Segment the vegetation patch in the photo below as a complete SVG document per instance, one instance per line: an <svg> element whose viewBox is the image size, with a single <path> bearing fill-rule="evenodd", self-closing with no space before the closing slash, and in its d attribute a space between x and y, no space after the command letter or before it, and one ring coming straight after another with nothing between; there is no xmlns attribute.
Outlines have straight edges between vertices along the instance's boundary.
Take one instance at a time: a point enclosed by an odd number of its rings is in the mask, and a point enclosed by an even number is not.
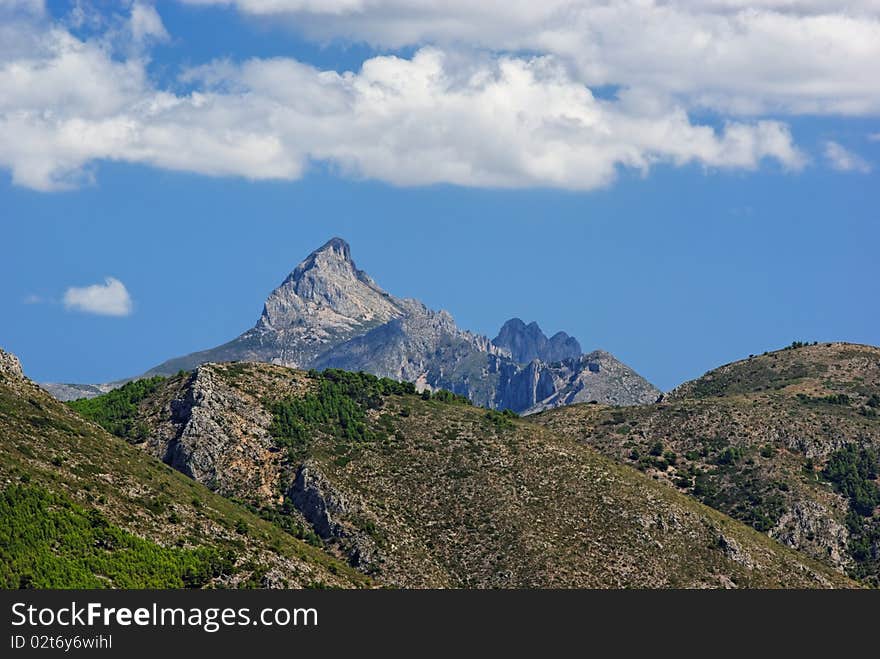
<svg viewBox="0 0 880 659"><path fill-rule="evenodd" d="M817 341L812 342L812 343L808 341L804 342L795 340L788 346L783 350L794 350L805 347L818 345Z"/></svg>
<svg viewBox="0 0 880 659"><path fill-rule="evenodd" d="M799 393L797 397L802 403L809 404L823 404L844 406L848 406L852 402L849 395L841 393L818 397L814 397L801 393Z"/></svg>
<svg viewBox="0 0 880 659"><path fill-rule="evenodd" d="M416 391L413 383L377 377L363 372L353 373L336 369L321 371L309 370L308 377L316 382L316 387L302 396L293 396L277 401L265 402L273 417L269 432L279 446L286 449L291 460L299 460L307 456L310 440L317 432L337 440L334 451L339 459L338 466L344 466L353 457L352 450L366 443L387 440L394 427L391 417L383 414L375 423L368 415L368 411L381 409L387 396L415 395ZM471 404L465 398L444 390L426 391L421 394L423 399L453 404ZM407 417L410 408L403 408L402 415Z"/></svg>
<svg viewBox="0 0 880 659"><path fill-rule="evenodd" d="M71 408L82 416L96 423L112 434L134 441L142 441L148 436L149 428L144 422L137 419L138 403L154 393L165 379L162 375L130 382L101 396L89 399L80 399L67 403Z"/></svg>
<svg viewBox="0 0 880 659"><path fill-rule="evenodd" d="M167 548L132 535L111 524L98 510L79 507L63 496L50 493L41 488L27 485L9 485L0 495L0 586L7 589L24 588L200 588L233 570L232 552L203 547L193 549Z"/></svg>
<svg viewBox="0 0 880 659"><path fill-rule="evenodd" d="M786 502L775 483L767 483L755 469L734 470L733 463L725 463L726 467L714 472L697 471L693 483L692 494L703 503L723 512L762 532L767 532L776 525L786 509Z"/></svg>
<svg viewBox="0 0 880 659"><path fill-rule="evenodd" d="M506 409L502 411L492 410L487 410L484 416L485 421L496 429L499 430L511 429L515 427L514 420L520 417L510 409Z"/></svg>
<svg viewBox="0 0 880 659"><path fill-rule="evenodd" d="M876 587L880 586L880 518L873 513L880 503L880 489L876 482L878 475L878 455L876 451L868 447L859 448L851 444L831 454L820 476L832 484L835 490L847 498L849 505L846 523L850 535L849 550L855 564L849 575Z"/></svg>

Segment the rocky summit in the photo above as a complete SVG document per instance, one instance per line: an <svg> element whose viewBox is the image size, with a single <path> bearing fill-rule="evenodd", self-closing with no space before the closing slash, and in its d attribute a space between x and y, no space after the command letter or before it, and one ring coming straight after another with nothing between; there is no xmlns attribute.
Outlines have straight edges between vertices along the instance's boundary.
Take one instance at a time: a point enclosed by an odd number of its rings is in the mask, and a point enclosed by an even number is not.
<svg viewBox="0 0 880 659"><path fill-rule="evenodd" d="M302 261L267 298L261 315L254 327L235 339L218 347L172 359L150 370L146 375L169 374L182 370L191 370L200 364L211 361L254 361L309 368L324 353L333 347L383 324L407 314L407 304L383 291L366 273L358 269L351 257L349 245L343 239L333 238Z"/></svg>
<svg viewBox="0 0 880 659"><path fill-rule="evenodd" d="M578 340L561 331L548 338L538 325L515 318L506 322L494 340L460 329L447 311L433 311L417 300L397 298L383 290L353 261L349 244L335 237L305 258L269 296L255 326L230 342L211 349L168 360L144 375L169 375L210 362L249 361L307 369L337 368L417 383L418 390L442 388L461 395L482 406L528 413L571 403L596 401L617 406L654 402L661 392L634 371L603 350L583 354ZM46 384L47 389L62 400L93 396L106 391L106 386Z"/></svg>

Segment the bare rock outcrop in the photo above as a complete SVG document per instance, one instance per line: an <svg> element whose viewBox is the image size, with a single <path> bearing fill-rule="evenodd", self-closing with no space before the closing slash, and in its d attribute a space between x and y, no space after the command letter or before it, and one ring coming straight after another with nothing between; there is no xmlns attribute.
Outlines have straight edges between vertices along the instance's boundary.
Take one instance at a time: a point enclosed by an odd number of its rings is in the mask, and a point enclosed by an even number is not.
<svg viewBox="0 0 880 659"><path fill-rule="evenodd" d="M849 533L846 527L835 519L834 513L815 501L804 500L796 502L782 515L774 528L768 534L781 543L827 561L842 569L852 563L847 547L849 539Z"/></svg>
<svg viewBox="0 0 880 659"><path fill-rule="evenodd" d="M200 367L190 376L181 392L168 403L168 409L161 412L165 422L158 425L144 445L147 450L173 467L222 494L264 502L274 501L279 497L278 468L279 455L268 431L270 416L253 398L230 386L219 377L215 365L207 364Z"/></svg>
<svg viewBox="0 0 880 659"><path fill-rule="evenodd" d="M24 376L20 360L17 356L13 354L0 349L0 374L13 378L23 378Z"/></svg>

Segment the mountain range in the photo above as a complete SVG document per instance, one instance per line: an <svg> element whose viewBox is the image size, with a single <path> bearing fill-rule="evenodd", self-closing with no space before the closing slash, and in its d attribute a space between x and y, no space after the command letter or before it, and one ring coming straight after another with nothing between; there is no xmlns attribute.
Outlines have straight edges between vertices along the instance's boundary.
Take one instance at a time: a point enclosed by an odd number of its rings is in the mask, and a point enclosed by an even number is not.
<svg viewBox="0 0 880 659"><path fill-rule="evenodd" d="M336 368L416 383L418 389L445 389L464 396L479 406L529 413L568 404L594 401L617 406L654 402L661 392L610 353L598 350L584 354L577 340L561 331L548 338L536 323L526 324L516 317L506 322L494 340L458 328L449 312L431 310L417 300L398 298L381 289L369 275L355 266L348 243L335 237L306 257L268 297L256 325L235 339L217 347L171 359L145 372L144 377L190 371L203 363L238 361L263 362L303 369ZM62 400L98 395L117 385L80 385L47 383L42 386Z"/></svg>
<svg viewBox="0 0 880 659"><path fill-rule="evenodd" d="M207 363L188 372L133 381L102 396L63 405L25 378L15 358L0 351L0 582L6 588L357 587L458 588L849 588L859 586L835 568L788 548L750 527L584 444L513 413L482 409L447 391L417 393L413 384L337 370L305 371L254 362Z"/></svg>
<svg viewBox="0 0 880 659"><path fill-rule="evenodd" d="M353 263L347 243L335 238L308 256L269 296L256 326L224 345L164 362L141 377L107 385L54 385L55 395L78 398L64 404L27 379L16 356L0 350L0 581L10 587L309 587L880 587L880 348L848 343L800 343L726 364L663 394L607 352L583 352L578 340L561 331L548 338L538 325L513 318L491 339L458 328L449 313L388 294Z"/></svg>

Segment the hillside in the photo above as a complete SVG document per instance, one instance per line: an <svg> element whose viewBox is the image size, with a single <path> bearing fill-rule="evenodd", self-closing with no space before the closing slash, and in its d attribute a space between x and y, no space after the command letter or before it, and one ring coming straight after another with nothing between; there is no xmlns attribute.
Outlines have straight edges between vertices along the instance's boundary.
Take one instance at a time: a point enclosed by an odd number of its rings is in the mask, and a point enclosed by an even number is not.
<svg viewBox="0 0 880 659"><path fill-rule="evenodd" d="M82 418L21 375L20 365L13 356L0 350L0 565L0 587L125 587L353 587L369 585L369 580L324 553L183 475Z"/></svg>
<svg viewBox="0 0 880 659"><path fill-rule="evenodd" d="M214 348L174 358L149 370L145 376L170 375L209 362L247 361L271 363L300 368L335 368L417 383L420 389L446 389L465 396L480 406L524 412L538 406L542 409L572 402L595 400L611 404L634 404L655 401L660 392L636 372L601 350L583 356L578 341L561 331L548 339L535 322L527 325L517 318L506 322L495 340L460 329L448 312L432 310L417 300L398 298L384 291L353 261L348 243L335 237L306 257L270 294L255 325L235 339ZM45 388L61 400L92 397L124 383L119 382L106 385L44 384Z"/></svg>
<svg viewBox="0 0 880 659"><path fill-rule="evenodd" d="M660 404L614 409L599 405L580 405L552 410L529 418L542 426L598 449L604 454L635 467L793 547L873 585L880 585L880 491L877 487L878 454L880 450L880 348L834 342L834 344L800 345L725 365L675 389Z"/></svg>
<svg viewBox="0 0 880 659"><path fill-rule="evenodd" d="M84 412L120 428L136 446L225 495L242 499L284 523L305 523L338 555L381 584L397 587L846 587L853 584L842 575L778 544L771 539L583 445L509 414L472 407L465 399L446 392L416 394L414 385L340 371L304 372L266 363L204 364L194 371L160 381L148 391L116 393L128 401L125 405L107 396L93 400Z"/></svg>

